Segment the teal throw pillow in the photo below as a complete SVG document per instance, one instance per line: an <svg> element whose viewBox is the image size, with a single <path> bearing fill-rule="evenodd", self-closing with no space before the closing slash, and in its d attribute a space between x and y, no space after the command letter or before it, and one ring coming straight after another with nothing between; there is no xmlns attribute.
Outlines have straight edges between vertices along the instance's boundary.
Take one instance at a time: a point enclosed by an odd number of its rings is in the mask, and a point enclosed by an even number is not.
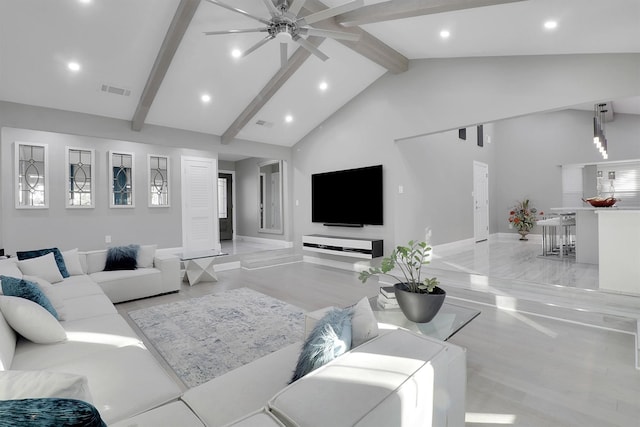
<svg viewBox="0 0 640 427"><path fill-rule="evenodd" d="M58 313L51 302L35 283L27 280L1 275L0 278L3 294L7 296L12 296L27 299L40 305L48 311L57 319L59 319Z"/></svg>
<svg viewBox="0 0 640 427"><path fill-rule="evenodd" d="M46 255L53 252L56 263L61 274L65 278L71 277L66 267L63 256L60 250L56 247L57 248L51 248L41 249L26 251L20 251L16 252L18 260L23 260L35 258Z"/></svg>
<svg viewBox="0 0 640 427"><path fill-rule="evenodd" d="M81 400L57 398L28 398L30 399L6 400L0 401L0 424L5 427L30 426L48 426L83 427L106 427L97 409L92 405Z"/></svg>
<svg viewBox="0 0 640 427"><path fill-rule="evenodd" d="M104 271L123 270L134 270L137 266L137 254L139 249L139 245L135 245L131 245L112 247L108 249L106 263Z"/></svg>
<svg viewBox="0 0 640 427"><path fill-rule="evenodd" d="M350 308L342 309L335 308L326 313L316 324L304 343L292 378L290 384L312 371L320 367L341 355L350 349L352 336L351 325L352 310Z"/></svg>

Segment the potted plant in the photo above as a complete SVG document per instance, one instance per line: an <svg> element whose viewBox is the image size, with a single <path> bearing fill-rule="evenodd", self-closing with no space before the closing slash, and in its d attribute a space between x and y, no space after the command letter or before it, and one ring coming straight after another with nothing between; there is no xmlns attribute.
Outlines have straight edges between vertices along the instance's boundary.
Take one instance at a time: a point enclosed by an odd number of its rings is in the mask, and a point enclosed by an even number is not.
<svg viewBox="0 0 640 427"><path fill-rule="evenodd" d="M516 203L509 213L509 217L508 220L511 226L515 227L518 232L521 236L520 240L529 240L525 237L532 229L535 225L538 219L537 215L538 215L537 209L529 206L529 199L524 200ZM538 214L543 215L543 211Z"/></svg>
<svg viewBox="0 0 640 427"><path fill-rule="evenodd" d="M446 294L444 290L437 286L440 282L435 278L421 278L421 268L429 263L429 254L431 249L426 242L409 241L407 246L397 246L388 257L383 258L380 267L372 267L360 273L359 278L364 284L372 275L386 275L394 278L397 282L394 286L394 292L400 308L408 319L417 323L425 323L431 321L443 304ZM403 280L390 272L396 267L402 272Z"/></svg>

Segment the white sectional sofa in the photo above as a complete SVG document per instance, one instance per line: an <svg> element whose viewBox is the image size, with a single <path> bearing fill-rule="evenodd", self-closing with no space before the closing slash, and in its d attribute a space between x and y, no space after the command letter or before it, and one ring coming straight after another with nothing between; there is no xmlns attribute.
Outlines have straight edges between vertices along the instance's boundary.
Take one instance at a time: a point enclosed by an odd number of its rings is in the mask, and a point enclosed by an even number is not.
<svg viewBox="0 0 640 427"><path fill-rule="evenodd" d="M154 266L125 272L114 271L107 275L94 270L103 251L76 254L84 270L52 285L36 275L24 276L19 263L15 258L0 261L0 275L27 279L40 285L63 319L58 322L67 337L59 342L37 343L20 336L29 330L47 338L46 333L57 333L55 326L47 319L42 318L41 307L22 298L0 296L0 398L4 400L31 397L71 397L89 401L96 407L107 424L136 415L178 398L183 391L159 364L130 326L117 312L106 291L117 301L164 293L176 289L180 285L178 260L167 257L155 257ZM76 384L83 384L88 393L78 392ZM73 387L69 386L67 377L75 378ZM139 286L143 282L142 288L133 291L127 288ZM6 317L8 311L12 312L11 318Z"/></svg>
<svg viewBox="0 0 640 427"><path fill-rule="evenodd" d="M226 426L243 427L352 427L460 427L465 425L466 356L463 348L404 330L396 329L386 331L289 385L293 368L300 352L301 343L293 344L189 390L177 401L115 424L113 427L155 427L159 426L210 427Z"/></svg>
<svg viewBox="0 0 640 427"><path fill-rule="evenodd" d="M110 300L115 303L178 291L181 283L179 258L175 255L155 253L155 247L151 245L140 249L151 252L153 248L153 256L149 256L150 262L145 262L143 267L132 270L126 270L104 271L107 258L107 249L82 252L78 252L80 262L84 272L101 287Z"/></svg>
<svg viewBox="0 0 640 427"><path fill-rule="evenodd" d="M161 367L128 324L117 312L105 292L105 281L99 286L101 255L91 252L81 262L83 272L51 285L40 284L53 296L65 319L59 322L67 339L49 344L36 343L19 336L17 325L0 316L0 400L42 396L43 392L31 375L41 374L50 379L44 388L53 396L78 398L92 402L108 425L118 427L183 427L224 426L247 427L348 427L456 427L465 425L466 353L461 347L403 330L383 330L375 336L289 385L302 344L295 343L184 392ZM81 389L64 387L56 392L48 390L59 382L65 386L66 377L56 379L56 375L84 378ZM19 277L22 273L15 260L0 261L0 275ZM311 312L306 321L307 334L319 317ZM16 297L0 296L0 309L3 314L9 299ZM115 299L128 298L132 295L115 291ZM36 324L29 324L40 332L48 330Z"/></svg>

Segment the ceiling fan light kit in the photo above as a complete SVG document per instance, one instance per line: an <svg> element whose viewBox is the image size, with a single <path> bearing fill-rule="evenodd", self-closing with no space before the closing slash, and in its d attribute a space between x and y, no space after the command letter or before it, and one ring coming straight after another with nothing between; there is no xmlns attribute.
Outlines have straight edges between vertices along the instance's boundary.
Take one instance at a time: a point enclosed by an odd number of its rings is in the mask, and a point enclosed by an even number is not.
<svg viewBox="0 0 640 427"><path fill-rule="evenodd" d="M353 41L359 41L360 34L343 31L326 30L310 27L311 24L322 21L343 13L357 9L363 5L363 0L357 0L349 2L343 5L330 8L302 17L297 18L306 0L278 0L276 5L270 0L263 0L270 14L270 19L262 18L216 0L205 0L211 3L243 15L266 25L265 27L245 29L235 29L203 32L207 35L214 35L243 33L266 32L267 36L243 52L240 56L243 57L258 49L269 41L275 39L281 43L280 53L282 66L286 65L288 56L287 47L290 41L295 42L323 61L329 58L303 36L313 36Z"/></svg>

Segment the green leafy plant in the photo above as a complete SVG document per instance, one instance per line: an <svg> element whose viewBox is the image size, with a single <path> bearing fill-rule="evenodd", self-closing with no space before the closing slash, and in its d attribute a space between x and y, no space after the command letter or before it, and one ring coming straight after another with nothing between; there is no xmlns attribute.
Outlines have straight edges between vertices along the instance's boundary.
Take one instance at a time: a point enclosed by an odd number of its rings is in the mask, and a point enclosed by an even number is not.
<svg viewBox="0 0 640 427"><path fill-rule="evenodd" d="M412 240L408 242L408 246L397 246L388 257L383 258L380 267L372 267L360 273L359 278L364 284L371 276L383 274L392 277L400 283L405 283L408 291L415 293L432 293L439 282L435 277L422 279L421 274L422 267L430 263L428 259L431 249L426 242L417 242ZM404 276L404 280L390 273L397 266Z"/></svg>

